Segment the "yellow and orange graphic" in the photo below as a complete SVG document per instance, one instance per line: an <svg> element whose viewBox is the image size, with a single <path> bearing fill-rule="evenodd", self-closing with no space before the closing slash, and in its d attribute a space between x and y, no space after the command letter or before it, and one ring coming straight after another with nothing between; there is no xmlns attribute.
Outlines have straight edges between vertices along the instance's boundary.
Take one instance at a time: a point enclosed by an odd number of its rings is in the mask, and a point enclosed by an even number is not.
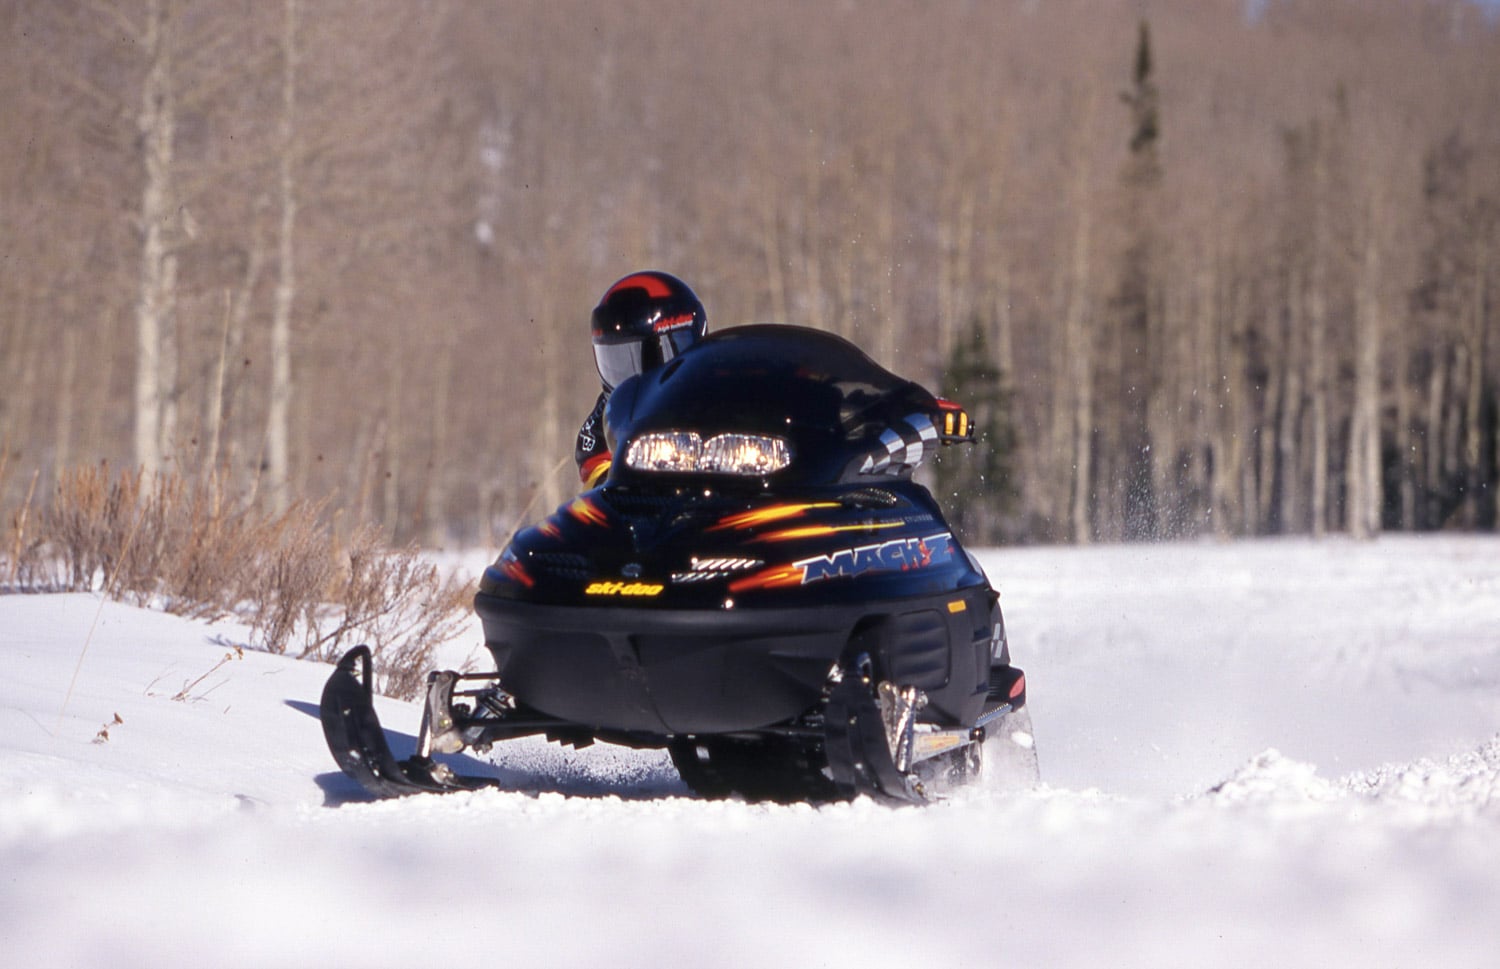
<svg viewBox="0 0 1500 969"><path fill-rule="evenodd" d="M900 527L905 523L899 520L889 522L870 522L835 526L827 525L811 525L785 529L759 536L758 540L775 542L809 538L822 537L845 532L865 532Z"/></svg>
<svg viewBox="0 0 1500 969"><path fill-rule="evenodd" d="M580 496L572 501L567 507L568 513L581 522L592 525L602 525L608 521L608 514L587 497Z"/></svg>
<svg viewBox="0 0 1500 969"><path fill-rule="evenodd" d="M534 587L535 581L517 558L507 553L498 564L499 571L503 576L528 588Z"/></svg>
<svg viewBox="0 0 1500 969"><path fill-rule="evenodd" d="M803 584L803 570L795 565L777 566L734 581L729 584L730 592L741 593L749 590L797 586Z"/></svg>
<svg viewBox="0 0 1500 969"><path fill-rule="evenodd" d="M760 508L728 516L707 530L711 532L727 529L745 529L773 523L800 516L811 510L840 507L839 502L814 502L812 503L791 503Z"/></svg>

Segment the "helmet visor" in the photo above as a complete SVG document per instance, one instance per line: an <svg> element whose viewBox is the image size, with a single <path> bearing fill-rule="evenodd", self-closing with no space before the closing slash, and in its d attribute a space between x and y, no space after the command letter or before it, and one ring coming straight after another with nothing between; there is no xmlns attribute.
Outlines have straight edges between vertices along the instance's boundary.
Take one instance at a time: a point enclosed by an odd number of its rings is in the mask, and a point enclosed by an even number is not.
<svg viewBox="0 0 1500 969"><path fill-rule="evenodd" d="M674 330L664 331L643 340L627 340L620 342L594 342L594 351L597 368L604 383L611 390L630 377L662 365L690 347L696 342L697 336L691 328L684 327Z"/></svg>
<svg viewBox="0 0 1500 969"><path fill-rule="evenodd" d="M661 357L660 362L664 363L673 359L696 343L698 336L697 332L690 326L686 326L660 332L656 336L659 342Z"/></svg>
<svg viewBox="0 0 1500 969"><path fill-rule="evenodd" d="M642 372L642 343L633 340L619 343L594 343L594 350L597 368L603 382L608 389L612 390L628 378Z"/></svg>

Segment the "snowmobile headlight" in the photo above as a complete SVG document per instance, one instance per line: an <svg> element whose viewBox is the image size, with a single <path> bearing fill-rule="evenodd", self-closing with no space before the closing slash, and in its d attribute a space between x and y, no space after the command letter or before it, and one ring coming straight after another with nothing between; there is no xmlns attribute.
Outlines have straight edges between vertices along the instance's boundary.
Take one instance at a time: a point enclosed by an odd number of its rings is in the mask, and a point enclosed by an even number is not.
<svg viewBox="0 0 1500 969"><path fill-rule="evenodd" d="M765 435L726 433L715 436L704 443L699 469L710 472L749 475L762 475L781 470L790 464L789 444L780 437Z"/></svg>
<svg viewBox="0 0 1500 969"><path fill-rule="evenodd" d="M647 471L697 471L702 445L701 437L695 432L655 432L643 435L632 441L626 455L626 464L633 469Z"/></svg>
<svg viewBox="0 0 1500 969"><path fill-rule="evenodd" d="M705 442L697 432L669 431L644 434L634 439L627 448L625 464L636 470L662 472L693 472L755 476L769 474L787 467L791 458L788 442L776 436L734 433L718 434Z"/></svg>

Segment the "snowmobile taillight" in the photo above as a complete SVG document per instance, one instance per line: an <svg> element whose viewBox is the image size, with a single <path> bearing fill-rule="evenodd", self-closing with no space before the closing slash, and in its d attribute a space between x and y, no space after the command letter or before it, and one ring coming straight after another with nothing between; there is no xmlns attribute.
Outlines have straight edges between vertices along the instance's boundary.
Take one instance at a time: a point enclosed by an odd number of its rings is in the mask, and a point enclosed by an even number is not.
<svg viewBox="0 0 1500 969"><path fill-rule="evenodd" d="M643 434L632 441L627 449L625 461L634 470L654 472L691 472L753 476L770 474L785 468L791 463L790 446L785 439L773 435L721 433L704 441L698 433L690 431L666 431Z"/></svg>

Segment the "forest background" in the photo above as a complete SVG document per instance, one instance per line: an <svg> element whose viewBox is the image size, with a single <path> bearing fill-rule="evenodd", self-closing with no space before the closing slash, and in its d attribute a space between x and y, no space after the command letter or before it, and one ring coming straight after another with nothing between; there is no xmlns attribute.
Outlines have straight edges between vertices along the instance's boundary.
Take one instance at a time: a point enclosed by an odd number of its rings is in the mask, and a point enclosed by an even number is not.
<svg viewBox="0 0 1500 969"><path fill-rule="evenodd" d="M572 435L597 392L585 321L601 290L626 271L652 266L682 275L708 304L711 328L763 320L805 323L849 336L890 369L963 398L981 419L988 445L939 471L940 494L971 541L1060 541L1497 527L1500 393L1500 22L1469 0L774 0L728 4L667 0L349 0L0 0L0 507L15 508L81 464L217 473L273 511L300 497L379 523L391 540L453 545L493 543L573 490Z"/></svg>

